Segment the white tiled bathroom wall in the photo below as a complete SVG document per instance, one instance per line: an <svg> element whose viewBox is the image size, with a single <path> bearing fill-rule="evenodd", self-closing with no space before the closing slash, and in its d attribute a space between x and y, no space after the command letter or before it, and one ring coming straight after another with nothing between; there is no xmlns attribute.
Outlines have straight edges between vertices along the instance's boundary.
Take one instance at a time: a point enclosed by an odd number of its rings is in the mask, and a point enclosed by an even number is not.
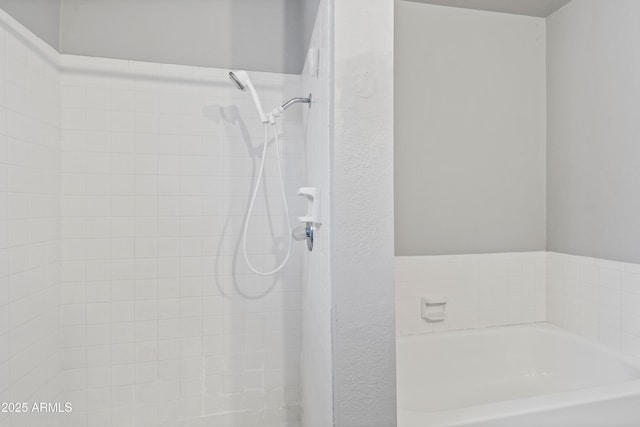
<svg viewBox="0 0 640 427"><path fill-rule="evenodd" d="M78 404L67 426L291 426L299 424L301 289L302 244L295 245L291 260L281 274L264 278L249 272L241 255L240 234L262 148L262 128L249 94L238 91L228 78L226 70L167 65L62 55L62 307L65 398ZM260 193L249 232L249 255L259 269L273 268L285 253L288 236L284 223L276 167L275 147L271 140L264 189ZM299 108L295 107L285 115L282 127L287 192L291 196L291 217L301 214L302 205L295 197L295 190L304 184L302 177L303 150ZM300 76L250 73L267 110L291 96L300 96Z"/></svg>
<svg viewBox="0 0 640 427"><path fill-rule="evenodd" d="M396 257L396 288L397 336L442 331L545 321L629 355L640 358L640 265L551 252L412 257ZM446 321L429 323L420 317L420 297L429 295L444 295L449 297Z"/></svg>
<svg viewBox="0 0 640 427"><path fill-rule="evenodd" d="M0 402L56 402L60 399L59 304L60 279L59 274L60 249L59 202L60 187L59 84L56 52L0 10ZM55 426L56 420L51 414L17 413L10 414L4 411L0 415L0 426Z"/></svg>
<svg viewBox="0 0 640 427"><path fill-rule="evenodd" d="M250 274L240 254L239 238L261 151L262 129L249 96L236 90L222 70L60 55L0 10L0 349L0 395L3 401L71 401L74 410L62 419L63 426L196 425L298 426L300 417L300 351L302 244L296 245L286 269L271 279ZM288 239L279 192L274 144L271 138L265 178L249 231L249 255L258 268L266 269L282 259ZM303 206L294 191L304 184L302 173L304 151L300 109L294 108L283 117L281 128L286 187L292 218L301 214ZM300 76L251 73L268 110L291 96L300 96ZM54 416L0 415L0 425L56 425Z"/></svg>
<svg viewBox="0 0 640 427"><path fill-rule="evenodd" d="M527 323L545 321L545 252L524 252L517 253L481 254L434 256L396 257L396 327L398 336L454 330ZM433 322L421 319L421 297L433 296L447 296L446 320Z"/></svg>
<svg viewBox="0 0 640 427"><path fill-rule="evenodd" d="M575 333L597 341L607 346L636 357L640 357L640 265L550 252L547 256L547 302L549 322Z"/></svg>

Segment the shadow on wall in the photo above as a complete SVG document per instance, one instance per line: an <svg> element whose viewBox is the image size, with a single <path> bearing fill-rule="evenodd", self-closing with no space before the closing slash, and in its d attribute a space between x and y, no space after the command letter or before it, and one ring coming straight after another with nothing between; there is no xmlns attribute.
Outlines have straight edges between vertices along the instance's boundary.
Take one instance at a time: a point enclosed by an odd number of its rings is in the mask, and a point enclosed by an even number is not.
<svg viewBox="0 0 640 427"><path fill-rule="evenodd" d="M303 10L315 9L303 3L316 3L315 7L316 11L318 0L262 0L258 1L242 0L235 0L230 2L230 16L231 28L246 28L248 31L238 31L234 33L233 37L229 37L230 49L230 62L237 68L249 70L269 69L300 73L304 64L305 53L311 29L304 25ZM265 19L269 18L270 22L265 23ZM260 33L255 29L263 29ZM276 52L282 52L279 57ZM259 68L265 66L269 68Z"/></svg>
<svg viewBox="0 0 640 427"><path fill-rule="evenodd" d="M253 137L237 105L222 105L216 104L203 107L202 113L206 120L222 125L223 135L223 144L242 144L244 156L251 159L251 173L242 174L241 188L233 188L235 184L225 183L226 190L242 201L237 203L230 202L223 207L224 222L216 251L214 271L214 279L218 290L225 300L225 306L232 307L229 312L225 309L225 328L245 337L242 341L230 340L224 354L236 355L228 363L236 370L251 375L256 373L247 369L243 357L249 350L245 341L254 331L245 324L249 316L265 312L274 291L277 299L280 295L278 318L282 325L281 334L281 344L267 340L267 331L263 322L260 326L262 341L251 344L260 356L259 365L263 391L272 394L269 372L274 362L268 360L275 356L282 359L281 378L277 381L283 388L275 391L280 393L279 410L290 411L291 407L299 406L299 389L290 386L291 375L286 368L292 364L289 347L300 340L299 322L294 311L287 309L287 291L291 286L298 287L300 283L290 283L297 278L286 276L287 268L274 275L265 277L256 275L249 270L242 254L242 229L250 203L250 194L255 185L263 149L264 139ZM250 258L269 263L281 257L285 252L290 237L286 226L277 226L276 221L291 220L272 210L271 203L280 203L280 197L271 197L270 179L262 179L258 194L259 200L264 200L263 211L251 220L257 224L249 228L247 244ZM261 418L256 425L262 425L272 418L277 419L280 415L265 401L262 405ZM229 419L235 423L245 423L247 415L241 412L228 413ZM273 148L276 138L270 137L266 143L271 157L275 156ZM235 389L244 389L245 385L234 377L231 387ZM262 252L252 253L251 246L262 247ZM295 263L299 258L293 256L288 262ZM218 414L203 414L204 419ZM242 306L239 312L235 311L237 306ZM242 203L241 215L238 203ZM261 317L266 324L267 317Z"/></svg>
<svg viewBox="0 0 640 427"><path fill-rule="evenodd" d="M258 1L242 0L231 1L230 18L231 28L269 28L269 31L259 33L248 31L239 32L233 37L229 38L231 57L231 62L238 68L250 70L256 70L256 64L272 64L272 69L294 70L298 73L302 72L318 9L320 0L262 0ZM283 46L281 57L274 57L274 50L269 46ZM272 20L268 25L264 25L264 18L270 16ZM277 13L272 13L274 7L278 9ZM245 54L250 51L252 55Z"/></svg>
<svg viewBox="0 0 640 427"><path fill-rule="evenodd" d="M221 279L226 276L225 263L225 243L233 237L234 244L231 279L234 287L238 294L247 299L259 299L269 294L278 282L279 275L269 276L269 283L267 287L254 293L249 292L245 287L242 279L247 272L247 268L239 269L246 262L240 255L242 241L241 235L237 235L231 226L233 216L231 212L226 212L222 235L217 248L215 275L217 286L222 295L228 294ZM236 132L227 132L227 126L239 129L249 157L253 159L252 165L251 182L255 183L258 170L257 166L262 152L262 148L254 144L248 129L236 105L211 105L203 108L203 114L207 120L211 120L217 124L225 124L225 136ZM266 214L269 219L269 223L271 234L274 238L274 245L272 249L275 253L281 253L285 248L286 236L277 236L274 230L269 200L266 196L269 192L267 180L263 180L262 184L266 205ZM245 213L249 208L250 198L246 198L245 207ZM267 145L271 145L275 142L271 138Z"/></svg>

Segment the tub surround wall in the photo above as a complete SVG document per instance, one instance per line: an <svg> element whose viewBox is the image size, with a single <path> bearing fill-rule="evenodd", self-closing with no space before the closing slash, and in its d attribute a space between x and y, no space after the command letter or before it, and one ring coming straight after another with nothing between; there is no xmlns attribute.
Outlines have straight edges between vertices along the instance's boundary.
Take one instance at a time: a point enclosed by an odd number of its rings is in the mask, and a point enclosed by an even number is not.
<svg viewBox="0 0 640 427"><path fill-rule="evenodd" d="M310 45L310 49L319 49L319 73L313 74L311 69L312 62L308 60L302 73L303 93L313 93L313 108L303 108L303 126L305 133L305 165L306 177L305 186L321 187L322 225L316 230L313 252L305 251L304 262L304 276L302 292L302 352L301 356L302 424L306 427L323 427L333 425L332 379L331 316L332 312L330 280L331 216L331 183L330 166L331 134L330 119L331 107L331 77L332 65L330 48L332 31L329 25L331 18L331 6L329 0L322 0L319 6L316 23Z"/></svg>
<svg viewBox="0 0 640 427"><path fill-rule="evenodd" d="M422 4L408 1L396 1L395 53L396 57L395 160L395 253L400 256L508 252L545 250L545 146L546 142L545 71L545 19Z"/></svg>
<svg viewBox="0 0 640 427"><path fill-rule="evenodd" d="M396 294L397 336L445 331L529 323L545 321L545 252L526 252L518 253L453 255L447 256L396 257ZM449 299L446 307L447 319L441 322L429 322L421 318L421 297L431 295L444 295Z"/></svg>
<svg viewBox="0 0 640 427"><path fill-rule="evenodd" d="M58 56L56 52L4 12L0 10L0 402L55 402L60 400L61 375L59 303L60 281L60 128ZM2 412L0 416L0 426L57 426L57 418L49 414L10 414Z"/></svg>
<svg viewBox="0 0 640 427"><path fill-rule="evenodd" d="M396 303L398 336L546 321L589 339L597 341L611 348L640 358L640 265L550 252L420 257L396 257ZM420 297L429 295L445 295L449 297L447 321L431 324L420 317Z"/></svg>
<svg viewBox="0 0 640 427"><path fill-rule="evenodd" d="M549 322L575 333L598 341L607 346L633 356L640 357L640 265L557 253L549 253L547 259L547 301Z"/></svg>
<svg viewBox="0 0 640 427"><path fill-rule="evenodd" d="M62 55L62 306L65 398L78 405L65 421L65 426L112 425L156 425L160 426L203 425L291 426L299 424L301 289L302 244L296 243L291 259L283 272L273 277L262 278L249 271L241 254L240 234L262 149L263 130L249 95L235 89L224 70ZM259 269L273 268L287 249L274 149L272 145L266 167L266 182L259 194L249 233L248 254ZM284 116L280 128L283 135L286 186L292 216L300 215L304 206L294 192L305 183L302 174L303 149L299 107L294 107ZM300 76L251 73L266 109L279 104L286 98L300 95Z"/></svg>
<svg viewBox="0 0 640 427"><path fill-rule="evenodd" d="M547 250L558 252L640 264L640 207L637 185L640 180L640 149L638 144L640 97L638 78L640 71L640 41L637 18L640 13L640 3L632 1L611 1L581 0L572 2L548 18L547 29L548 71L548 167L547 172L548 204L547 221L548 237Z"/></svg>

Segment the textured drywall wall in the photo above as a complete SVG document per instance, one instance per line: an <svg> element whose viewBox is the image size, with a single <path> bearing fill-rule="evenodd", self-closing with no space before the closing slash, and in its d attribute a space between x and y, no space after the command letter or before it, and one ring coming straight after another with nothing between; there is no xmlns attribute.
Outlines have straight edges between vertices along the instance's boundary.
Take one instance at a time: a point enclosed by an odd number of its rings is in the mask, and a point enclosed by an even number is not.
<svg viewBox="0 0 640 427"><path fill-rule="evenodd" d="M193 0L62 0L61 11L61 51L65 53L167 63L291 73L299 73L304 63L304 53L309 36L303 33L305 28L310 32L318 0L217 0L213 1Z"/></svg>
<svg viewBox="0 0 640 427"><path fill-rule="evenodd" d="M60 0L0 0L0 7L6 12L36 35L55 49L59 49L60 29Z"/></svg>
<svg viewBox="0 0 640 427"><path fill-rule="evenodd" d="M395 80L395 189L396 255L427 255L545 250L545 19L400 1L396 3Z"/></svg>
<svg viewBox="0 0 640 427"><path fill-rule="evenodd" d="M548 55L548 249L552 251L636 263L640 262L640 166L640 29L638 18L640 14L640 2L582 0L572 2L549 18L547 27Z"/></svg>
<svg viewBox="0 0 640 427"><path fill-rule="evenodd" d="M392 426L396 424L393 214L393 0L349 0L335 2L335 39L334 130L332 204L332 259L334 397L334 426Z"/></svg>

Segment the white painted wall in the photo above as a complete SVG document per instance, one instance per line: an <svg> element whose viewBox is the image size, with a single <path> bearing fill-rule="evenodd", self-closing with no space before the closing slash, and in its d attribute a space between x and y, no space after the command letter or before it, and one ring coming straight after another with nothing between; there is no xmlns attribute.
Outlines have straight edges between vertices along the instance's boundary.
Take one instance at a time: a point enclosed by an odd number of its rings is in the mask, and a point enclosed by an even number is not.
<svg viewBox="0 0 640 427"><path fill-rule="evenodd" d="M60 47L62 53L178 64L278 72L300 73L304 62L305 41L309 38L303 33L303 13L307 23L314 7L299 0L219 0L213 1L191 0L165 0L143 1L115 0L61 0Z"/></svg>
<svg viewBox="0 0 640 427"><path fill-rule="evenodd" d="M0 10L0 402L55 402L61 399L61 372L59 304L60 284L60 145L59 76L57 68L57 53L7 14ZM39 427L57 426L57 418L49 414L45 415L0 412L0 426L29 425Z"/></svg>
<svg viewBox="0 0 640 427"><path fill-rule="evenodd" d="M432 255L543 250L545 246L545 26L544 19L399 1L396 5L395 76L395 212L396 254L401 255Z"/></svg>
<svg viewBox="0 0 640 427"><path fill-rule="evenodd" d="M305 50L309 43L319 0L245 0L241 1L159 0L150 1L94 0L0 0L0 7L24 25L37 36L62 53L181 64L280 72L299 73L303 68Z"/></svg>
<svg viewBox="0 0 640 427"><path fill-rule="evenodd" d="M308 49L310 45L312 36L316 26L317 13L318 13L321 0L301 0L302 16L303 49L303 54L306 54L306 49ZM301 58L303 65L306 63L305 57Z"/></svg>
<svg viewBox="0 0 640 427"><path fill-rule="evenodd" d="M27 28L35 35L47 43L55 49L59 50L60 46L60 6L61 0L0 0L0 8L2 9Z"/></svg>
<svg viewBox="0 0 640 427"><path fill-rule="evenodd" d="M637 185L640 180L640 151L638 141L640 130L638 111L640 107L640 86L637 81L640 70L640 34L637 17L640 13L640 3L633 1L614 1L581 0L572 2L549 18L547 27L548 51L548 214L548 249L552 251L636 263L640 262L640 208Z"/></svg>
<svg viewBox="0 0 640 427"><path fill-rule="evenodd" d="M314 29L310 44L310 49L319 49L319 74L311 75L311 63L307 60L302 76L303 94L312 93L313 99L312 109L303 108L303 126L305 133L305 186L320 187L322 192L322 224L316 231L313 253L306 252L302 296L302 339L301 370L302 404L302 425L306 427L324 427L333 425L333 377L331 331L331 319L332 311L331 292L330 259L332 222L331 211L331 119L332 75L333 67L331 47L332 35L332 8L330 0L321 0Z"/></svg>
<svg viewBox="0 0 640 427"><path fill-rule="evenodd" d="M333 44L335 59L333 129L332 223L331 280L333 304L334 424L338 426L391 426L396 424L393 216L393 0L351 0L335 2L335 33Z"/></svg>
<svg viewBox="0 0 640 427"><path fill-rule="evenodd" d="M298 426L300 418L300 352L302 244L295 245L290 262L280 275L264 278L250 273L241 254L240 235L261 153L263 129L249 95L234 88L225 70L62 55L62 305L65 399L79 404L63 425L83 427L107 421L111 425L205 425ZM282 257L289 237L284 224L274 150L272 145L266 167L266 185L261 188L249 230L248 253L259 269L272 269ZM291 216L301 215L303 206L294 191L303 185L303 147L299 105L284 115L283 140L287 194L291 195ZM250 73L267 109L300 94L300 76L264 73Z"/></svg>
<svg viewBox="0 0 640 427"><path fill-rule="evenodd" d="M499 0L407 0L416 2L469 9L483 10L504 13L543 17L543 18L548 16L571 1L572 0L511 0L507 1Z"/></svg>

